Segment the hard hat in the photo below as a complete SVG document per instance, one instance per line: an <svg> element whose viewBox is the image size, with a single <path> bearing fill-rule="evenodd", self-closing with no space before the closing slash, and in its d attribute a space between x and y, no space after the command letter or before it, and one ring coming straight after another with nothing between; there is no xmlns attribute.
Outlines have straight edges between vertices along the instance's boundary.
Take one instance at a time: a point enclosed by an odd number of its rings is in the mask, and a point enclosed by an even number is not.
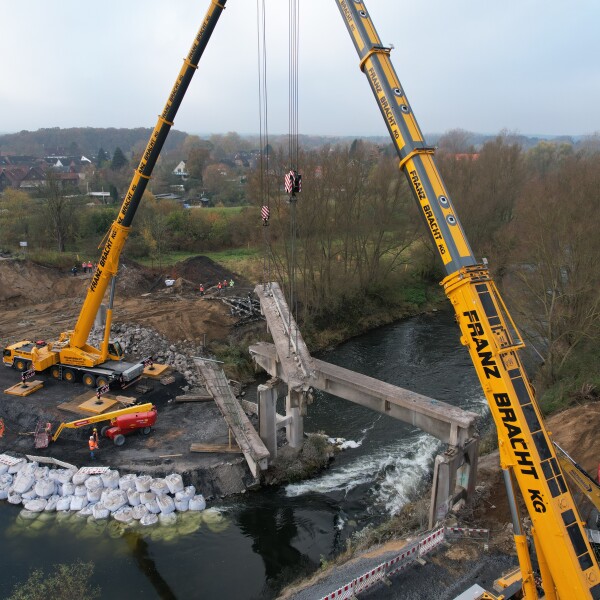
<svg viewBox="0 0 600 600"><path fill-rule="evenodd" d="M90 436L90 439L93 440L94 439L93 436Z"/></svg>
<svg viewBox="0 0 600 600"><path fill-rule="evenodd" d="M97 428L95 427L94 426L93 431L97 431Z"/></svg>

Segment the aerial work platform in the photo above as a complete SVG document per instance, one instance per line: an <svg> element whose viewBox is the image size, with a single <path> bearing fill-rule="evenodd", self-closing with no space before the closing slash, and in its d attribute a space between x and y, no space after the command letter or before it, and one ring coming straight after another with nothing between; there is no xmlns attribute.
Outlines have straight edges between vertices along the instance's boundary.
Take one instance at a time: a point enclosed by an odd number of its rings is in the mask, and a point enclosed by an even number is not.
<svg viewBox="0 0 600 600"><path fill-rule="evenodd" d="M261 471L266 469L268 465L269 452L249 420L232 390L225 374L217 362L204 359L196 358L194 361L198 370L204 379L207 391L213 396L217 405L247 462L254 477L258 477Z"/></svg>

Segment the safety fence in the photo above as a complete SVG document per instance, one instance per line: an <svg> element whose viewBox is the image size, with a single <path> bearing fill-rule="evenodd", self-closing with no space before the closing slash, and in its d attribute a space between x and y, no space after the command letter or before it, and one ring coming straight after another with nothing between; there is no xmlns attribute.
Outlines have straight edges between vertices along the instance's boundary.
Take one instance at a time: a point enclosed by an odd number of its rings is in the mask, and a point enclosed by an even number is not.
<svg viewBox="0 0 600 600"><path fill-rule="evenodd" d="M348 600L377 584L385 581L391 576L402 570L440 545L446 538L455 539L459 537L467 537L485 540L486 545L489 539L489 531L485 529L475 529L455 527L441 527L425 534L405 546L402 553L391 559L381 564L334 591L325 596L320 600Z"/></svg>

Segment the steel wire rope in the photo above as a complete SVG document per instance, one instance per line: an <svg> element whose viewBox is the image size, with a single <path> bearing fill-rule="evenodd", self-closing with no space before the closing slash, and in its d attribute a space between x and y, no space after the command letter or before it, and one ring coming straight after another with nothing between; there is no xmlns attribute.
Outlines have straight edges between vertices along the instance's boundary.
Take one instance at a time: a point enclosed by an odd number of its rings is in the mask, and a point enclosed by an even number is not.
<svg viewBox="0 0 600 600"><path fill-rule="evenodd" d="M268 106L267 65L266 34L266 9L265 0L257 0L257 59L258 81L259 127L259 190L261 213L262 207L266 207L268 215L270 209L269 159ZM265 226L263 232L264 253L263 258L263 285L271 281L271 258L270 229ZM268 217L262 221L264 225L268 224Z"/></svg>
<svg viewBox="0 0 600 600"><path fill-rule="evenodd" d="M288 149L290 168L290 172L298 173L298 68L299 44L299 0L289 0L288 6L289 18L289 78L288 89L289 97L288 114L289 122ZM296 336L295 345L297 349L297 329L292 333L291 326L291 321L293 314L297 325L298 312L296 265L297 216L296 211L296 198L293 190L290 196L290 241L289 280L288 343L290 347L292 335Z"/></svg>

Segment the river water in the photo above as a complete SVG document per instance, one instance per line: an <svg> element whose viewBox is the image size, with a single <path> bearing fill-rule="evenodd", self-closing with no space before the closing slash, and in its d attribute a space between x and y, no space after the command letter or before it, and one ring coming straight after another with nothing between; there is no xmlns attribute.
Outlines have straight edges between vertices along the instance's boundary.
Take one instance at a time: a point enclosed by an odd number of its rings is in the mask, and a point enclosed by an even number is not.
<svg viewBox="0 0 600 600"><path fill-rule="evenodd" d="M353 532L394 513L427 481L439 443L415 428L327 394L318 392L305 421L306 432L321 431L347 440L350 447L339 454L328 470L311 480L271 490L263 490L227 500L199 522L186 522L193 533L172 537L163 531L146 532L130 531L124 535L106 525L93 528L79 517L22 523L18 509L2 502L0 515L0 597L7 597L15 583L26 578L30 569L79 560L94 562L94 583L101 585L103 598L189 598L243 600L274 598L283 585L303 574L315 572L321 563L345 548L345 541ZM450 312L443 311L432 315L420 316L372 331L320 355L321 359L487 416L487 407L466 350L459 344L459 331Z"/></svg>

